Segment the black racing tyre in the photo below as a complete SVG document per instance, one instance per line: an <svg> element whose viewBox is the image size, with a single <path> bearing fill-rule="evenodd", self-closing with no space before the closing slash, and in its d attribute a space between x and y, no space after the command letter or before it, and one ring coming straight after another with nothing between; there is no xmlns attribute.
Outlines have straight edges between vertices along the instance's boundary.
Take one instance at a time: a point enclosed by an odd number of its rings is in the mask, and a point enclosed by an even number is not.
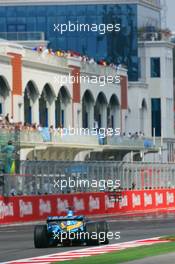
<svg viewBox="0 0 175 264"><path fill-rule="evenodd" d="M36 227L35 225L34 234L34 244L35 248L45 248L49 247L49 244L47 232L47 225L37 225Z"/></svg>
<svg viewBox="0 0 175 264"><path fill-rule="evenodd" d="M101 238L103 241L100 240L101 245L102 244L106 244L105 245L109 244L108 234L109 228L108 223L105 221L101 221L99 222L98 223L98 227L99 233L103 233L104 234L103 238Z"/></svg>
<svg viewBox="0 0 175 264"><path fill-rule="evenodd" d="M86 224L86 229L87 237L86 242L87 246L96 246L100 244L99 239L99 232L98 223L94 222L90 222Z"/></svg>
<svg viewBox="0 0 175 264"><path fill-rule="evenodd" d="M109 227L107 222L105 221L99 221L98 224L100 233L101 232L108 232L109 231Z"/></svg>

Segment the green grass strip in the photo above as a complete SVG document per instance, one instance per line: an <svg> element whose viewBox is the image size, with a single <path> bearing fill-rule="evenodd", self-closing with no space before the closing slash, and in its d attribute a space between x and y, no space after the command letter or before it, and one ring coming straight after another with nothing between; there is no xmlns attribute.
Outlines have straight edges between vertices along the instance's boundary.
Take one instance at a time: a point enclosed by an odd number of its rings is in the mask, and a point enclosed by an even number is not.
<svg viewBox="0 0 175 264"><path fill-rule="evenodd" d="M111 253L103 254L97 256L89 257L85 257L74 260L66 261L63 262L63 264L117 264L135 260L141 259L152 256L155 256L168 253L175 252L175 242L167 242L169 243L161 244L157 244L149 246L143 246L135 248L123 250L121 251ZM60 261L55 263L60 264Z"/></svg>

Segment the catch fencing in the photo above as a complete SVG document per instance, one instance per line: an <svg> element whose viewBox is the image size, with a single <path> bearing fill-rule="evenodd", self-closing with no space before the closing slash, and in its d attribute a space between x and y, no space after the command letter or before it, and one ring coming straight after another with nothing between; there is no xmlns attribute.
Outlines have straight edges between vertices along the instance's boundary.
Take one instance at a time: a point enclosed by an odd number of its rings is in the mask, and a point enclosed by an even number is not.
<svg viewBox="0 0 175 264"><path fill-rule="evenodd" d="M4 184L3 191L7 196L10 193L16 195L16 194L20 195L51 194L58 194L84 192L94 192L103 191L107 188L110 188L119 183L119 170L120 164L115 162L73 162L51 161L20 161L20 174L12 175L5 174L3 177Z"/></svg>
<svg viewBox="0 0 175 264"><path fill-rule="evenodd" d="M71 161L67 162L59 161L20 161L20 174L0 174L0 194L5 196L14 195L32 195L55 194L66 194L70 193L93 192L115 191L119 189L124 190L143 190L175 188L175 164L145 163L130 163L109 161L103 162L77 162Z"/></svg>

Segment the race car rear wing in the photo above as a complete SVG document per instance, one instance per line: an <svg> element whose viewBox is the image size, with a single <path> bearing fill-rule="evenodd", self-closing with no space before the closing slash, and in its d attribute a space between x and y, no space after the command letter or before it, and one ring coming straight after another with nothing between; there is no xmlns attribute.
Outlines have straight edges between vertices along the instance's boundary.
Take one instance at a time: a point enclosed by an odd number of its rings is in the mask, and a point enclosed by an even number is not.
<svg viewBox="0 0 175 264"><path fill-rule="evenodd" d="M72 217L62 216L58 217L60 216L56 216L52 217L48 217L47 219L47 223L59 221L84 221L85 219L85 217L83 216L76 216Z"/></svg>

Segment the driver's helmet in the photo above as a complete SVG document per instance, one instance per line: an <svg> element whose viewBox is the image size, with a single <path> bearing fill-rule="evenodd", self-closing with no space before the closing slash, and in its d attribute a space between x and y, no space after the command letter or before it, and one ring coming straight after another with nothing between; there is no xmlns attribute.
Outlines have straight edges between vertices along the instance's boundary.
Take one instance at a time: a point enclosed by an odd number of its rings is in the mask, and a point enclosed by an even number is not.
<svg viewBox="0 0 175 264"><path fill-rule="evenodd" d="M68 208L68 212L67 217L73 217L74 213L72 209L70 208Z"/></svg>

